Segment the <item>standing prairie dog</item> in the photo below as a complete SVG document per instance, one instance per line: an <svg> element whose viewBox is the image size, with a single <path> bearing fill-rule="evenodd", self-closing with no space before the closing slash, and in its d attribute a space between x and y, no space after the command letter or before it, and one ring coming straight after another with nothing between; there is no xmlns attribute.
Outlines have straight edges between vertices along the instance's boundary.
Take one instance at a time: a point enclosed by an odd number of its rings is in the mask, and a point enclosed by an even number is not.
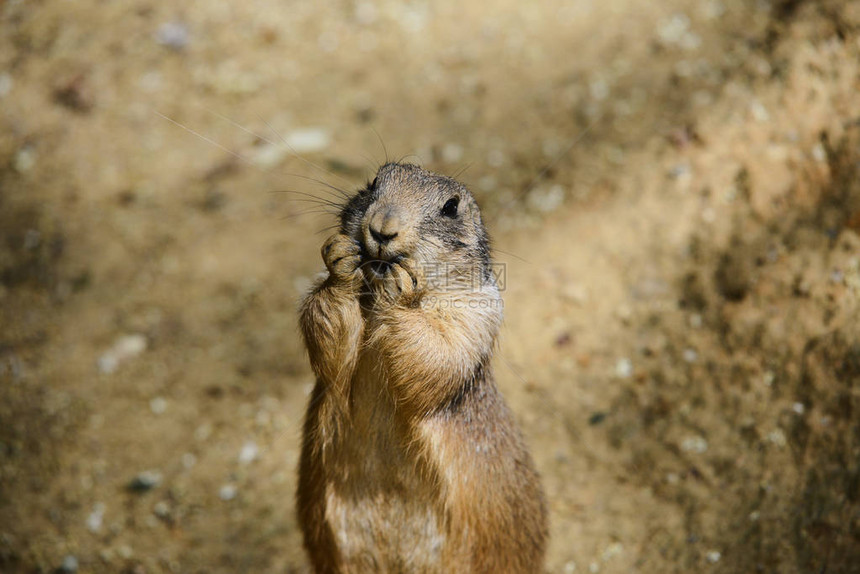
<svg viewBox="0 0 860 574"><path fill-rule="evenodd" d="M328 275L302 302L300 325L317 380L306 415L297 494L298 514L310 558L316 573L540 573L547 536L547 514L537 472L510 412L496 386L489 362L502 319L502 304L491 266L488 239L476 201L462 184L412 165L390 163L380 168L374 181L347 201L340 215L340 229L321 248Z"/></svg>

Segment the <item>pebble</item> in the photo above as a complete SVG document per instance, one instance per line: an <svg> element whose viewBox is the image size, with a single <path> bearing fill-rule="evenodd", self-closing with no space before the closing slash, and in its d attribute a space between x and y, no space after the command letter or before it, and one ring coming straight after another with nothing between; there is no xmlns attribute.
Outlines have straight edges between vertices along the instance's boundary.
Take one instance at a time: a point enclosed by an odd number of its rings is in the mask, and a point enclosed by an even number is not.
<svg viewBox="0 0 860 574"><path fill-rule="evenodd" d="M34 166L36 162L36 151L30 146L24 146L16 153L13 166L16 171L20 173L24 173L31 170Z"/></svg>
<svg viewBox="0 0 860 574"><path fill-rule="evenodd" d="M13 87L14 83L11 75L5 72L0 74L0 98L3 98L8 95L11 91Z"/></svg>
<svg viewBox="0 0 860 574"><path fill-rule="evenodd" d="M697 436L690 436L682 440L681 449L687 452L692 452L700 454L706 452L708 449L708 443L703 437Z"/></svg>
<svg viewBox="0 0 860 574"><path fill-rule="evenodd" d="M99 502L94 505L93 509L86 519L86 523L87 527L90 532L97 533L102 527L106 507L104 503Z"/></svg>
<svg viewBox="0 0 860 574"><path fill-rule="evenodd" d="M267 143L258 147L251 158L253 164L265 170L273 168L280 164L290 153L289 149L283 145L279 145L275 143Z"/></svg>
<svg viewBox="0 0 860 574"><path fill-rule="evenodd" d="M764 105L758 100L754 100L750 105L750 112L752 116L757 122L761 123L765 123L770 119L770 115Z"/></svg>
<svg viewBox="0 0 860 574"><path fill-rule="evenodd" d="M102 354L98 361L98 368L102 373L109 374L115 371L123 360L135 357L145 351L148 345L146 337L140 334L131 334L119 337L114 344L109 350Z"/></svg>
<svg viewBox="0 0 860 574"><path fill-rule="evenodd" d="M716 550L712 550L706 553L706 559L710 564L715 564L720 561L721 557L721 552Z"/></svg>
<svg viewBox="0 0 860 574"><path fill-rule="evenodd" d="M184 49L188 45L190 38L190 33L187 25L180 21L171 21L162 24L156 32L156 41L161 45L177 51Z"/></svg>
<svg viewBox="0 0 860 574"><path fill-rule="evenodd" d="M690 20L688 16L679 12L658 26L657 34L661 42L666 45L679 47L685 50L693 50L697 48L701 45L701 38L690 30Z"/></svg>
<svg viewBox="0 0 860 574"><path fill-rule="evenodd" d="M288 146L296 153L304 153L321 151L329 147L331 138L328 130L321 127L311 127L294 130L285 135L285 139Z"/></svg>
<svg viewBox="0 0 860 574"><path fill-rule="evenodd" d="M247 441L242 447L238 456L238 462L244 465L249 464L258 458L259 452L259 448L254 441Z"/></svg>
<svg viewBox="0 0 860 574"><path fill-rule="evenodd" d="M683 356L684 360L688 363L692 363L696 362L698 358L698 354L696 350L689 348L683 351Z"/></svg>
<svg viewBox="0 0 860 574"><path fill-rule="evenodd" d="M604 551L602 555L602 560L605 562L611 559L616 556L620 555L623 551L623 545L618 542L614 542L607 547Z"/></svg>
<svg viewBox="0 0 860 574"><path fill-rule="evenodd" d="M146 492L158 486L162 481L162 475L158 471L148 470L140 473L131 480L128 486L129 490L136 492Z"/></svg>
<svg viewBox="0 0 860 574"><path fill-rule="evenodd" d="M462 146L456 143L448 143L443 146L441 153L442 159L445 163L455 163L461 160L464 154L464 151Z"/></svg>
<svg viewBox="0 0 860 574"><path fill-rule="evenodd" d="M158 415L162 414L166 411L167 407L167 402L164 398L160 397L156 397L151 399L149 405L152 413Z"/></svg>
<svg viewBox="0 0 860 574"><path fill-rule="evenodd" d="M153 508L153 513L158 517L162 519L168 518L170 515L170 506L168 502L163 500L156 503Z"/></svg>
<svg viewBox="0 0 860 574"><path fill-rule="evenodd" d="M197 461L197 457L192 453L186 453L182 455L181 461L184 468L188 470L192 468L196 465Z"/></svg>
<svg viewBox="0 0 860 574"><path fill-rule="evenodd" d="M629 378L633 373L633 366L632 361L628 358L620 358L616 363L615 369L616 375L622 378Z"/></svg>
<svg viewBox="0 0 860 574"><path fill-rule="evenodd" d="M811 151L813 157L816 161L820 163L824 163L827 159L827 155L826 151L824 147L821 143L816 143L813 147Z"/></svg>
<svg viewBox="0 0 860 574"><path fill-rule="evenodd" d="M562 186L556 184L547 188L541 187L535 188L528 194L527 203L531 208L539 212L548 213L553 211L559 207L563 202L565 197L565 191Z"/></svg>
<svg viewBox="0 0 860 574"><path fill-rule="evenodd" d="M219 491L219 498L223 501L229 501L233 500L237 496L238 490L236 486L232 484L228 484L222 486Z"/></svg>
<svg viewBox="0 0 860 574"><path fill-rule="evenodd" d="M805 411L805 406L803 403L799 402L795 402L792 406L792 410L797 414L799 415L803 415Z"/></svg>
<svg viewBox="0 0 860 574"><path fill-rule="evenodd" d="M767 437L770 442L778 447L783 447L787 444L787 440L784 433L781 429L776 429L768 433Z"/></svg>
<svg viewBox="0 0 860 574"><path fill-rule="evenodd" d="M79 565L78 559L73 555L68 555L64 557L61 565L58 570L60 573L67 574L72 574L78 571Z"/></svg>

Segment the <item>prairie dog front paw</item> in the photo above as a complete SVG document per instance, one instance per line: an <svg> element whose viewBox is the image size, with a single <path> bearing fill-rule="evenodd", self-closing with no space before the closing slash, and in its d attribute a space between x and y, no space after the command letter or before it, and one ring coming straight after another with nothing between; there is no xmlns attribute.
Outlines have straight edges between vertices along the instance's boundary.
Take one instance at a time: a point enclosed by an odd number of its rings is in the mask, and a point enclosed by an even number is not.
<svg viewBox="0 0 860 574"><path fill-rule="evenodd" d="M348 236L339 233L330 237L324 244L321 250L322 257L331 277L336 280L348 283L356 283L358 278L358 270L361 260L361 247L357 241Z"/></svg>

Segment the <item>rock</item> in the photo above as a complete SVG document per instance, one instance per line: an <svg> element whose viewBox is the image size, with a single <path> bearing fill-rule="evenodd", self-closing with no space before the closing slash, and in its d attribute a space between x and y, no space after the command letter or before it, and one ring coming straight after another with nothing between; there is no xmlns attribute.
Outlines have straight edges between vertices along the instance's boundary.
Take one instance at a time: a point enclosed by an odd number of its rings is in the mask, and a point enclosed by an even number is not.
<svg viewBox="0 0 860 574"><path fill-rule="evenodd" d="M187 25L180 21L171 21L160 25L155 35L156 40L159 44L174 50L179 51L185 48L188 44L190 40L190 33Z"/></svg>
<svg viewBox="0 0 860 574"><path fill-rule="evenodd" d="M254 441L247 441L242 447L238 456L238 462L244 465L249 464L255 460L256 460L259 454L259 448Z"/></svg>
<svg viewBox="0 0 860 574"><path fill-rule="evenodd" d="M219 498L223 501L229 501L233 500L237 496L238 490L236 486L232 484L228 484L222 486L219 491Z"/></svg>
<svg viewBox="0 0 860 574"><path fill-rule="evenodd" d="M86 524L89 531L95 533L99 532L103 524L104 515L106 510L106 507L104 503L99 502L94 505L93 509L86 519Z"/></svg>
<svg viewBox="0 0 860 574"><path fill-rule="evenodd" d="M633 364L629 358L621 358L616 362L615 371L617 376L621 378L629 378L633 373Z"/></svg>
<svg viewBox="0 0 860 574"><path fill-rule="evenodd" d="M110 349L101 355L98 360L98 368L102 373L109 374L115 371L124 360L135 357L145 351L148 345L146 337L140 334L129 334L118 338Z"/></svg>
<svg viewBox="0 0 860 574"><path fill-rule="evenodd" d="M305 153L321 151L329 147L331 138L328 130L320 127L313 127L293 130L285 136L286 145L295 153Z"/></svg>
<svg viewBox="0 0 860 574"><path fill-rule="evenodd" d="M77 572L79 567L79 563L77 559L74 555L68 555L64 557L61 566L55 570L55 574L73 574Z"/></svg>
<svg viewBox="0 0 860 574"><path fill-rule="evenodd" d="M132 479L128 485L129 490L140 493L149 491L158 486L162 480L162 474L156 471L148 470L140 473Z"/></svg>

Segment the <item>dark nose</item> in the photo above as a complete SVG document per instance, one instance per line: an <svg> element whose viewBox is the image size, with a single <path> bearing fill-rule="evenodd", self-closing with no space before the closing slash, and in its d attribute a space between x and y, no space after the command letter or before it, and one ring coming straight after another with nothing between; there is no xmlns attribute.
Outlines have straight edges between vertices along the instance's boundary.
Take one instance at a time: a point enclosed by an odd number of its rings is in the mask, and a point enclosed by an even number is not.
<svg viewBox="0 0 860 574"><path fill-rule="evenodd" d="M389 241L395 238L399 233L395 232L387 234L370 227L370 232L373 238L381 244L387 243Z"/></svg>
<svg viewBox="0 0 860 574"><path fill-rule="evenodd" d="M378 212L371 217L368 226L371 236L380 244L385 244L397 237L401 226L401 220L397 213L392 210L387 210Z"/></svg>

